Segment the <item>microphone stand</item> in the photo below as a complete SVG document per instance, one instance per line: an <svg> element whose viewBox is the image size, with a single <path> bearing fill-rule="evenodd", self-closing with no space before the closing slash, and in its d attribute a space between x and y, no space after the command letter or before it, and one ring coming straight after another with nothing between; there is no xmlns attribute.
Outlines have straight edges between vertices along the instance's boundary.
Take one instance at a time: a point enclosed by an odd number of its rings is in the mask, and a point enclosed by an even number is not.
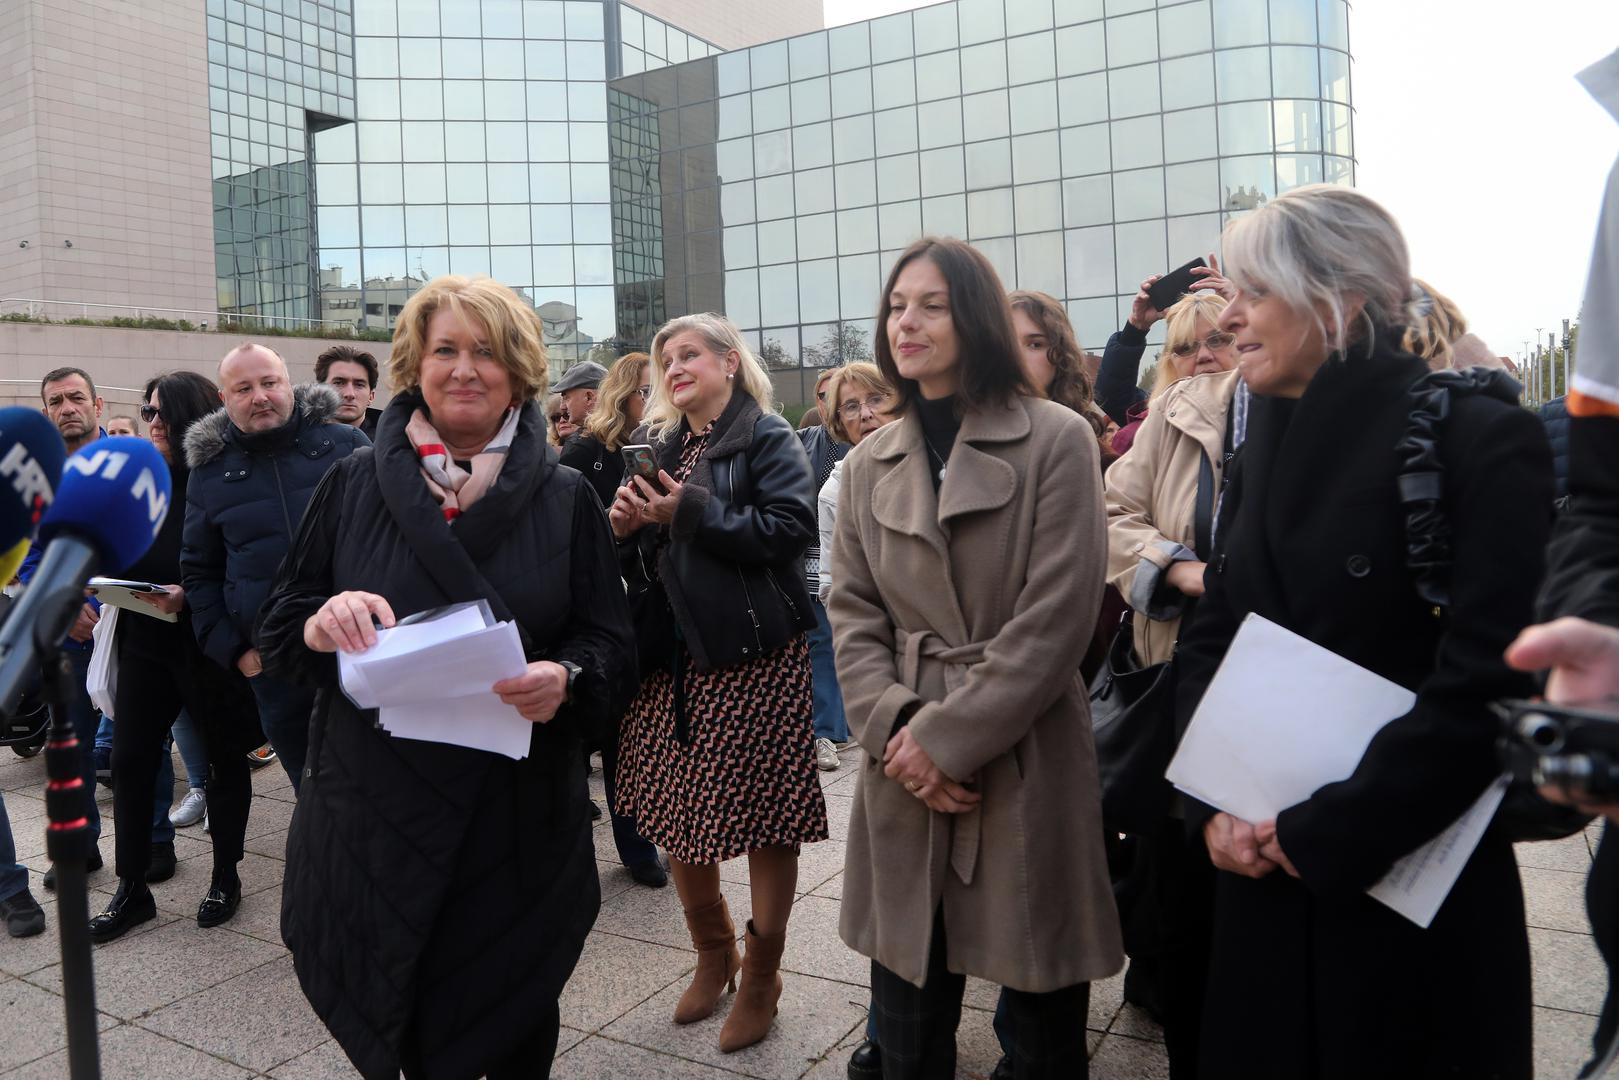
<svg viewBox="0 0 1619 1080"><path fill-rule="evenodd" d="M88 924L87 863L89 848L89 826L84 799L94 798L94 791L85 791L82 776L82 749L68 712L75 684L73 667L62 650L59 634L55 640L36 642L43 669L43 697L50 710L51 721L45 753L47 769L47 851L56 873L56 886L70 1080L97 1080L100 1076L94 973Z"/></svg>

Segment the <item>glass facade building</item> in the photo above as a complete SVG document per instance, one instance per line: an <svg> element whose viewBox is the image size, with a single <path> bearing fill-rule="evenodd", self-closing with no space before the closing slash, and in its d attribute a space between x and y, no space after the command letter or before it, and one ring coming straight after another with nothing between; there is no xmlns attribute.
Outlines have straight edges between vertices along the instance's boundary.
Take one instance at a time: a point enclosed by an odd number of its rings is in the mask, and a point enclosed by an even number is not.
<svg viewBox="0 0 1619 1080"><path fill-rule="evenodd" d="M773 371L784 400L805 401L817 366L870 354L872 318L885 272L902 248L923 234L960 236L987 253L1007 286L1042 290L1064 301L1083 345L1095 349L1121 324L1141 279L1217 249L1223 223L1298 185L1354 181L1348 7L1344 0L955 0L620 78L608 96L618 337L627 345L644 346L664 318L693 310L723 310L743 328Z"/></svg>

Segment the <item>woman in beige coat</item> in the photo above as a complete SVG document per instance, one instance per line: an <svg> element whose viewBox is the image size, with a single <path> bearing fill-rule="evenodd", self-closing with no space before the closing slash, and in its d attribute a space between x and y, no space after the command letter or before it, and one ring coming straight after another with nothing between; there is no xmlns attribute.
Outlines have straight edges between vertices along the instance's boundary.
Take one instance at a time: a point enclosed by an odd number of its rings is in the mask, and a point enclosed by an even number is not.
<svg viewBox="0 0 1619 1080"><path fill-rule="evenodd" d="M876 359L895 392L900 420L871 435L846 459L833 556L836 585L830 603L840 681L852 732L865 750L849 832L840 934L851 947L872 958L872 986L885 1080L952 1077L964 975L976 975L1005 987L1014 1074L1029 1077L1083 1077L1088 983L1117 971L1123 957L1104 855L1097 774L1079 661L1091 628L1074 613L1095 611L1103 585L1103 519L1096 439L1084 422L1066 408L1033 396L1019 365L1010 313L996 274L984 257L960 241L924 238L899 257L881 298Z"/></svg>

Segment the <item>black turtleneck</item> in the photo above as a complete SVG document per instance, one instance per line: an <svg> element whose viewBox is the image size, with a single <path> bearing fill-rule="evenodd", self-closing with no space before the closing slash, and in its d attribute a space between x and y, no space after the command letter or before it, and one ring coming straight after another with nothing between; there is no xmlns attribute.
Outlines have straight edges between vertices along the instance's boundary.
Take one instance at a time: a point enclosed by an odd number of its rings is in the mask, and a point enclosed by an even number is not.
<svg viewBox="0 0 1619 1080"><path fill-rule="evenodd" d="M928 401L919 394L912 399L924 437L924 453L928 456L929 473L937 493L942 482L940 473L944 463L948 461L955 440L960 427L960 420L956 410L956 397L953 395Z"/></svg>

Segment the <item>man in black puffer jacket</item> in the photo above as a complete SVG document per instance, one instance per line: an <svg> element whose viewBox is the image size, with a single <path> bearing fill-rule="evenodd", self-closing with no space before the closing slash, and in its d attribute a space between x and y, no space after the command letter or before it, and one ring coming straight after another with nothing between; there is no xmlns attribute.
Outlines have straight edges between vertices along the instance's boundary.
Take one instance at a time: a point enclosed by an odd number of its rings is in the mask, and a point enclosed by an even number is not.
<svg viewBox="0 0 1619 1080"><path fill-rule="evenodd" d="M240 670L255 691L263 729L297 791L307 750L312 691L263 675L259 653L252 645L253 626L311 495L329 467L370 442L359 429L335 420L339 397L332 388L316 383L293 388L283 359L268 347L248 343L231 350L220 363L219 381L224 408L195 423L186 437L185 451L190 470L181 562L183 582L202 652L226 668Z"/></svg>

